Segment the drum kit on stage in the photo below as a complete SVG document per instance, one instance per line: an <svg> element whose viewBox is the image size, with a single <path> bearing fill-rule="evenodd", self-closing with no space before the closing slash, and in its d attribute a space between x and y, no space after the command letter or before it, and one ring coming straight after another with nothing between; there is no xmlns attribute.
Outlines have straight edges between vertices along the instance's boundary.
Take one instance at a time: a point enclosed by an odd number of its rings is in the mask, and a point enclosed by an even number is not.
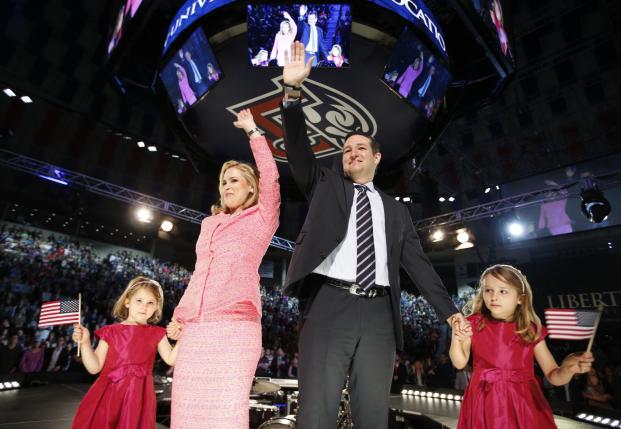
<svg viewBox="0 0 621 429"><path fill-rule="evenodd" d="M291 429L296 427L296 417L298 413L298 399L299 395L297 380L283 379L255 378L250 395L250 429ZM353 429L348 389L346 385L342 393L338 416L337 429Z"/></svg>

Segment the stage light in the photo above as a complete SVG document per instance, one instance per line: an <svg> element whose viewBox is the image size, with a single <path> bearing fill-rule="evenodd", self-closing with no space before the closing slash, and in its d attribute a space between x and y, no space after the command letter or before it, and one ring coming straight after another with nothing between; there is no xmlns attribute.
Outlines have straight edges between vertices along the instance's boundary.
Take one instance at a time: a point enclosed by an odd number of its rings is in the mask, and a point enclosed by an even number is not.
<svg viewBox="0 0 621 429"><path fill-rule="evenodd" d="M515 237L519 237L523 235L524 233L524 227L518 222L511 222L508 226L508 231L511 236Z"/></svg>
<svg viewBox="0 0 621 429"><path fill-rule="evenodd" d="M164 220L161 225L161 229L166 232L170 232L173 228L173 226L174 226L172 222L168 220Z"/></svg>
<svg viewBox="0 0 621 429"><path fill-rule="evenodd" d="M149 209L143 207L136 209L136 216L139 221L145 223L150 223L153 218L153 215Z"/></svg>
<svg viewBox="0 0 621 429"><path fill-rule="evenodd" d="M415 390L414 392L413 390L413 395L416 396L420 396L421 392L417 390Z"/></svg>
<svg viewBox="0 0 621 429"><path fill-rule="evenodd" d="M27 104L31 103L34 101L28 96L22 96L21 98L22 102L26 103Z"/></svg>
<svg viewBox="0 0 621 429"><path fill-rule="evenodd" d="M581 204L581 210L590 222L595 223L600 223L606 220L611 211L611 205L594 183L587 183L587 188L583 189L580 195L582 201Z"/></svg>
<svg viewBox="0 0 621 429"><path fill-rule="evenodd" d="M0 391L4 390L4 384L2 383L0 383Z"/></svg>
<svg viewBox="0 0 621 429"><path fill-rule="evenodd" d="M152 152L156 152L157 150L156 146L148 146L148 151Z"/></svg>
<svg viewBox="0 0 621 429"><path fill-rule="evenodd" d="M593 421L597 423L601 422L602 421L602 417L598 416L596 417L595 417Z"/></svg>
<svg viewBox="0 0 621 429"><path fill-rule="evenodd" d="M439 229L435 231L432 234L431 238L433 242L437 242L442 241L445 237L445 235L443 231Z"/></svg>
<svg viewBox="0 0 621 429"><path fill-rule="evenodd" d="M403 202L411 202L411 198L409 197L403 197Z"/></svg>
<svg viewBox="0 0 621 429"><path fill-rule="evenodd" d="M4 382L4 386L7 390L8 389L12 388L12 384L9 382Z"/></svg>
<svg viewBox="0 0 621 429"><path fill-rule="evenodd" d="M456 199L452 196L451 195L448 199L449 202L454 202L455 200Z"/></svg>
<svg viewBox="0 0 621 429"><path fill-rule="evenodd" d="M177 159L179 158L179 155L175 154L172 154L171 157Z"/></svg>
<svg viewBox="0 0 621 429"><path fill-rule="evenodd" d="M19 388L20 386L20 384L16 381L12 381L14 382L11 382L12 387L15 388Z"/></svg>
<svg viewBox="0 0 621 429"><path fill-rule="evenodd" d="M137 145L139 148L143 148L145 147L145 143L143 141L139 141L138 140Z"/></svg>
<svg viewBox="0 0 621 429"><path fill-rule="evenodd" d="M396 197L395 198L396 201L400 201L400 197L398 196Z"/></svg>
<svg viewBox="0 0 621 429"><path fill-rule="evenodd" d="M16 95L14 91L13 92L10 88L6 88L2 91L8 96L11 97L15 97Z"/></svg>
<svg viewBox="0 0 621 429"><path fill-rule="evenodd" d="M429 398L433 396L433 392L426 392L426 396Z"/></svg>
<svg viewBox="0 0 621 429"><path fill-rule="evenodd" d="M587 418L586 416L585 420L590 421L591 421L595 418L594 417L593 415L587 415Z"/></svg>
<svg viewBox="0 0 621 429"><path fill-rule="evenodd" d="M485 187L484 193L487 194L491 191L491 187L487 187L486 189Z"/></svg>
<svg viewBox="0 0 621 429"><path fill-rule="evenodd" d="M463 244L470 241L470 236L464 227L464 229L457 230L457 237L456 237L458 242Z"/></svg>
<svg viewBox="0 0 621 429"><path fill-rule="evenodd" d="M454 399L454 395L452 394L448 394L447 397L447 399L452 400Z"/></svg>
<svg viewBox="0 0 621 429"><path fill-rule="evenodd" d="M401 391L401 393L402 395L406 395L407 393L407 389L406 391L405 389Z"/></svg>
<svg viewBox="0 0 621 429"><path fill-rule="evenodd" d="M620 424L621 423L620 420L615 420L609 425L613 427L618 427Z"/></svg>
<svg viewBox="0 0 621 429"><path fill-rule="evenodd" d="M436 392L437 393L433 393L433 398L439 398L440 396L440 394Z"/></svg>
<svg viewBox="0 0 621 429"><path fill-rule="evenodd" d="M438 198L439 202L445 202L446 200L446 198L442 196Z"/></svg>
<svg viewBox="0 0 621 429"><path fill-rule="evenodd" d="M584 419L586 417L586 413L582 413L577 416L579 419Z"/></svg>

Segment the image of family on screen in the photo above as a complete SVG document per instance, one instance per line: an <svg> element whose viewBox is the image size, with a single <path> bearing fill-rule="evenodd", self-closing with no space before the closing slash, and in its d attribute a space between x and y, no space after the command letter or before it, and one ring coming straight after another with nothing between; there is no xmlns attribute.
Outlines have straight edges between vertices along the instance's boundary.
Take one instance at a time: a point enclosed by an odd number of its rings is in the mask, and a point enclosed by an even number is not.
<svg viewBox="0 0 621 429"><path fill-rule="evenodd" d="M441 106L445 92L451 77L446 69L415 37L410 31L405 31L399 40L387 64L383 80L401 96L417 109L423 113L426 118L433 119Z"/></svg>
<svg viewBox="0 0 621 429"><path fill-rule="evenodd" d="M172 103L179 114L184 112L214 86L221 79L221 71L204 33L199 28L174 55L162 71L161 76Z"/></svg>
<svg viewBox="0 0 621 429"><path fill-rule="evenodd" d="M252 66L259 67L276 66L281 67L285 65L285 59L293 41L300 41L304 44L307 61L314 56L313 67L348 67L351 25L351 5L339 4L303 4L301 5L248 5L248 18L249 62Z"/></svg>

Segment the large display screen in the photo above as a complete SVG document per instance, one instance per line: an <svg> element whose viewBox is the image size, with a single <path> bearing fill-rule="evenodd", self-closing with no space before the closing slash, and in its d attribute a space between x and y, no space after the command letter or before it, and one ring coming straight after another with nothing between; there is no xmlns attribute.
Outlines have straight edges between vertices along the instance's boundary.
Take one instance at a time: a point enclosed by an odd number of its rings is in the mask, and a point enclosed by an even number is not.
<svg viewBox="0 0 621 429"><path fill-rule="evenodd" d="M182 114L208 92L222 77L221 69L202 29L198 28L188 39L161 70L160 77L165 87L171 102L178 113Z"/></svg>
<svg viewBox="0 0 621 429"><path fill-rule="evenodd" d="M254 67L281 66L285 65L285 56L294 41L301 41L305 46L307 60L314 56L313 67L331 67L338 68L350 66L350 39L352 18L350 4L331 4L248 4L248 63Z"/></svg>
<svg viewBox="0 0 621 429"><path fill-rule="evenodd" d="M119 43L125 32L131 19L135 16L143 0L126 0L118 7L115 22L107 47L107 54L110 55Z"/></svg>
<svg viewBox="0 0 621 429"><path fill-rule="evenodd" d="M410 29L406 28L397 43L385 68L382 80L401 97L418 110L429 120L433 120L444 103L444 96L452 77L448 70L423 44Z"/></svg>
<svg viewBox="0 0 621 429"><path fill-rule="evenodd" d="M474 8L484 23L488 28L492 34L500 50L505 57L513 62L513 55L507 33L502 5L500 0L471 0Z"/></svg>

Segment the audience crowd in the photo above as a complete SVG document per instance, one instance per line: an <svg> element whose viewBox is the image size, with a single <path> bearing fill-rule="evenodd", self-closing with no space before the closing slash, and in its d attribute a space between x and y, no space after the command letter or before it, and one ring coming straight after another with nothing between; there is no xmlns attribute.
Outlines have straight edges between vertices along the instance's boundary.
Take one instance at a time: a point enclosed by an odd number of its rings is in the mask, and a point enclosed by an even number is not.
<svg viewBox="0 0 621 429"><path fill-rule="evenodd" d="M76 346L71 340L72 326L60 326L40 329L37 324L41 302L63 298L75 298L82 293L82 321L91 331L115 322L111 314L113 304L131 278L141 275L153 278L161 283L166 295L163 324L167 323L191 276L191 272L183 267L124 250L101 254L88 243L1 223L0 228L0 380L16 373L83 372ZM471 367L457 372L448 358L450 331L447 324L439 321L433 309L423 298L402 292L401 302L405 339L405 350L395 356L392 392L399 393L405 384L419 388L453 388L464 391L471 375ZM279 283L269 279L262 279L261 290L263 313L262 323L264 348L257 366L256 376L278 378L297 378L297 338L298 308L297 301L283 294ZM618 338L608 338L595 349L596 364L592 372L584 376L577 376L567 389L542 384L550 399L567 400L607 408L620 408L621 353ZM557 360L568 352L571 345L565 342L548 342ZM456 308L462 308L470 296L453 296ZM172 369L158 366L170 374Z"/></svg>

